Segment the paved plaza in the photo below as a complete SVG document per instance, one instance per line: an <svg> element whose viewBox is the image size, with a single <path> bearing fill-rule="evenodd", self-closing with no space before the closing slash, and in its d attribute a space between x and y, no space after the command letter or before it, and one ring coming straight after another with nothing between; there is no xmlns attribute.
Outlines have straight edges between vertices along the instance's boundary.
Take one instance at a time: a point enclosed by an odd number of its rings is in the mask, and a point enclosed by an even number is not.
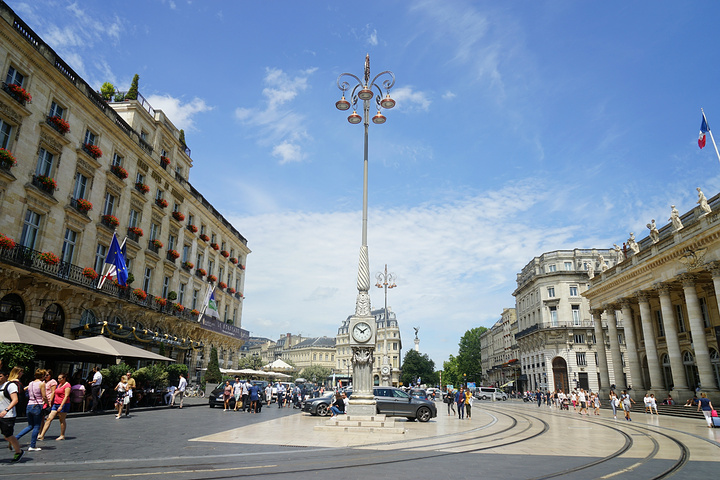
<svg viewBox="0 0 720 480"><path fill-rule="evenodd" d="M81 416L68 419L67 441L57 442L58 426L53 424L39 452L27 452L21 464L9 465L10 454L7 450L0 464L0 476L5 479L68 479L129 478L218 479L244 477L285 478L299 474L304 478L322 479L391 478L496 478L500 479L595 478L716 478L720 463L720 430L708 429L703 420L635 414L632 422L613 418L607 409L598 416L585 416L518 401L498 402L476 402L472 420L461 420L446 414L446 406L438 402L439 416L426 424L398 419L397 425L404 426L406 434L378 434L314 431L313 427L327 421L288 408L266 407L259 415L208 408L202 399L189 399L186 408L136 411L129 418L115 419L113 415Z"/></svg>

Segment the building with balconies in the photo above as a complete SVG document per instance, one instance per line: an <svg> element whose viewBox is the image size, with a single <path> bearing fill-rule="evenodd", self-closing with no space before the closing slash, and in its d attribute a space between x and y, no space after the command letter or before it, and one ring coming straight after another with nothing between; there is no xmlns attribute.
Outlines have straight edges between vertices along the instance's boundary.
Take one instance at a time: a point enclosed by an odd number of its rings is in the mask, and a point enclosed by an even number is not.
<svg viewBox="0 0 720 480"><path fill-rule="evenodd" d="M610 387L601 381L601 370L609 369L610 378L614 378L613 366L617 370L624 386L628 382L623 371L625 346L622 324L594 324L602 320L598 317L595 323L591 316L589 302L582 294L588 289L591 275L596 271L602 271L617 261L617 251L609 249L576 249L548 252L534 258L517 275L517 287L513 294L516 298L517 330L515 336L518 345L521 368L518 390L562 390L566 392L578 388L595 391ZM609 366L604 359L611 350L621 363Z"/></svg>
<svg viewBox="0 0 720 480"><path fill-rule="evenodd" d="M153 109L141 95L129 99L122 94L104 99L4 3L0 1L0 56L5 80L0 95L0 173L0 321L11 319L67 337L104 334L163 353L191 366L191 376L202 371L210 357L210 347L217 347L222 366L234 365L248 333L241 328L245 267L250 250L245 239L189 181L193 160L180 132L162 111ZM129 288L107 282L98 290L98 280L114 231L125 244L128 270L133 280ZM220 320L199 315L206 292L214 285Z"/></svg>

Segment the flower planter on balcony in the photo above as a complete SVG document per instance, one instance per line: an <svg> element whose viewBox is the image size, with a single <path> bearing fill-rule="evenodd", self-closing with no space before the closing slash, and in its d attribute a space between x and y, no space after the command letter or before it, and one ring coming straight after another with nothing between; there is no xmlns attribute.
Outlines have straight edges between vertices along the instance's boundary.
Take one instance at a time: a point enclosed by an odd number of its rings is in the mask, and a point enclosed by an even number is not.
<svg viewBox="0 0 720 480"><path fill-rule="evenodd" d="M0 148L0 168L7 170L17 165L17 162L15 158L12 153L4 148Z"/></svg>
<svg viewBox="0 0 720 480"><path fill-rule="evenodd" d="M57 187L55 180L49 177L41 175L33 175L32 184L41 190L53 196L55 190Z"/></svg>
<svg viewBox="0 0 720 480"><path fill-rule="evenodd" d="M167 200L163 199L156 199L155 202L155 204L161 208L166 208L169 204Z"/></svg>
<svg viewBox="0 0 720 480"><path fill-rule="evenodd" d="M167 169L165 168L170 165L171 162L170 162L169 158L165 157L166 156L161 156L160 159L160 164L163 169Z"/></svg>
<svg viewBox="0 0 720 480"><path fill-rule="evenodd" d="M13 249L15 248L16 244L12 239L2 234L0 234L0 249L4 249L8 250Z"/></svg>
<svg viewBox="0 0 720 480"><path fill-rule="evenodd" d="M93 206L92 203L87 200L80 198L76 199L74 197L71 201L71 205L77 210L81 213L87 215L88 211L92 210Z"/></svg>
<svg viewBox="0 0 720 480"><path fill-rule="evenodd" d="M197 233L198 229L198 227L194 225L189 224L186 228L191 232L193 233Z"/></svg>
<svg viewBox="0 0 720 480"><path fill-rule="evenodd" d="M132 291L133 295L140 300L145 300L147 297L147 293L143 290L139 288L137 288Z"/></svg>
<svg viewBox="0 0 720 480"><path fill-rule="evenodd" d="M159 251L159 249L163 247L163 243L156 239L153 239L149 241L148 248L151 251L157 254Z"/></svg>
<svg viewBox="0 0 720 480"><path fill-rule="evenodd" d="M210 245L215 251L219 250L220 247L219 246L217 243L211 243Z"/></svg>
<svg viewBox="0 0 720 480"><path fill-rule="evenodd" d="M175 262L176 259L179 258L180 254L175 250L168 250L167 255L167 259L173 262Z"/></svg>
<svg viewBox="0 0 720 480"><path fill-rule="evenodd" d="M83 144L82 148L84 152L96 160L102 156L102 152L100 148L95 145L91 144Z"/></svg>
<svg viewBox="0 0 720 480"><path fill-rule="evenodd" d="M190 262L187 261L182 263L182 268L188 271L190 271L193 267L194 269L194 264Z"/></svg>
<svg viewBox="0 0 720 480"><path fill-rule="evenodd" d="M172 211L172 217L176 220L180 222L185 220L185 215L178 211L174 211L173 213Z"/></svg>
<svg viewBox="0 0 720 480"><path fill-rule="evenodd" d="M211 239L206 234L202 234L198 237L202 240L206 242L207 242Z"/></svg>
<svg viewBox="0 0 720 480"><path fill-rule="evenodd" d="M136 242L138 242L140 237L141 237L145 234L144 233L142 229L138 227L129 227L128 230L128 238Z"/></svg>
<svg viewBox="0 0 720 480"><path fill-rule="evenodd" d="M39 255L40 260L49 265L56 265L61 262L60 261L59 257L53 253L51 252L44 252Z"/></svg>
<svg viewBox="0 0 720 480"><path fill-rule="evenodd" d="M202 278L207 275L207 274L206 270L200 268L196 270L196 276L200 278Z"/></svg>
<svg viewBox="0 0 720 480"><path fill-rule="evenodd" d="M110 167L110 171L116 176L122 180L124 180L128 178L128 172L122 167L118 165L113 165Z"/></svg>
<svg viewBox="0 0 720 480"><path fill-rule="evenodd" d="M82 274L85 277L91 280L94 280L99 277L99 274L92 268L88 267L88 268L83 269Z"/></svg>
<svg viewBox="0 0 720 480"><path fill-rule="evenodd" d="M115 228L119 225L119 221L116 216L110 215L102 215L101 220L102 224L114 229Z"/></svg>
<svg viewBox="0 0 720 480"><path fill-rule="evenodd" d="M55 116L48 116L46 119L46 123L62 135L64 135L69 132L70 128L69 123L61 117Z"/></svg>
<svg viewBox="0 0 720 480"><path fill-rule="evenodd" d="M135 184L135 189L141 193L146 194L150 191L150 187L143 183L139 182Z"/></svg>
<svg viewBox="0 0 720 480"><path fill-rule="evenodd" d="M8 84L3 82L2 89L10 95L14 99L23 106L31 102L32 96L25 91L21 86L14 84Z"/></svg>
<svg viewBox="0 0 720 480"><path fill-rule="evenodd" d="M208 282L215 283L217 281L217 277L214 275L209 275L207 278Z"/></svg>

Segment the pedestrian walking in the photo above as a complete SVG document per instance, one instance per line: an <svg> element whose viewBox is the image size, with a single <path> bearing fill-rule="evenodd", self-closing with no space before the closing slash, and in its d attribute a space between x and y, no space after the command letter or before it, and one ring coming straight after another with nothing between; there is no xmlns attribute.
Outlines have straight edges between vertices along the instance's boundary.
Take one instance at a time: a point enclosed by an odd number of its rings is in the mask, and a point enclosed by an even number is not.
<svg viewBox="0 0 720 480"><path fill-rule="evenodd" d="M458 392L455 397L455 401L457 405L459 419L464 419L464 413L465 399L464 388L461 386Z"/></svg>
<svg viewBox="0 0 720 480"><path fill-rule="evenodd" d="M445 394L445 402L447 405L448 415L450 415L454 416L456 413L454 405L454 394L452 389L448 388Z"/></svg>
<svg viewBox="0 0 720 480"><path fill-rule="evenodd" d="M467 419L470 420L471 418L471 414L472 406L474 402L474 398L470 391L468 389L465 393L465 408Z"/></svg>
<svg viewBox="0 0 720 480"><path fill-rule="evenodd" d="M613 418L616 419L617 417L617 410L620 406L621 407L619 398L617 397L615 393L611 389L610 394L610 404L613 411Z"/></svg>
<svg viewBox="0 0 720 480"><path fill-rule="evenodd" d="M650 394L651 408L651 415L654 409L655 414L658 415L659 415L657 407L657 401L653 394Z"/></svg>
<svg viewBox="0 0 720 480"><path fill-rule="evenodd" d="M235 382L233 385L233 393L235 400L234 412L235 411L242 407L242 400L241 402L242 394L242 384L237 376L235 378Z"/></svg>
<svg viewBox="0 0 720 480"><path fill-rule="evenodd" d="M34 376L34 380L30 382L27 388L28 405L26 411L28 425L15 436L18 440L27 433L31 432L31 442L28 451L40 451L36 444L38 436L43 423L43 408L46 403L45 384L44 380L45 374L45 369L37 369Z"/></svg>
<svg viewBox="0 0 720 480"><path fill-rule="evenodd" d="M586 392L581 388L579 392L577 397L580 407L579 415L583 415L583 413L588 416L587 407L587 399Z"/></svg>
<svg viewBox="0 0 720 480"><path fill-rule="evenodd" d="M18 463L24 454L17 439L13 434L16 417L16 407L19 398L17 385L13 382L8 381L8 372L0 367L0 432L15 452L15 453L10 463Z"/></svg>
<svg viewBox="0 0 720 480"><path fill-rule="evenodd" d="M233 388L229 380L226 380L225 383L223 391L224 410L222 411L227 411L229 407L229 402L231 398L233 395Z"/></svg>
<svg viewBox="0 0 720 480"><path fill-rule="evenodd" d="M120 419L122 414L126 399L129 401L128 390L128 381L127 376L123 375L118 383L114 388L116 395L115 407L117 411L116 419Z"/></svg>
<svg viewBox="0 0 720 480"><path fill-rule="evenodd" d="M625 418L627 421L631 421L630 415L631 403L635 403L625 389L623 390L621 396L622 406L625 413Z"/></svg>
<svg viewBox="0 0 720 480"><path fill-rule="evenodd" d="M179 373L179 384L173 395L171 402L170 407L174 407L175 399L176 397L180 397L180 403L179 408L182 409L183 405L184 397L187 386L187 381L183 373Z"/></svg>
<svg viewBox="0 0 720 480"><path fill-rule="evenodd" d="M65 440L66 425L67 427L66 416L70 409L70 393L71 387L67 379L67 375L63 373L58 375L58 387L55 389L53 402L50 413L37 440L43 440L53 420L57 417L60 422L61 435L55 440Z"/></svg>
<svg viewBox="0 0 720 480"><path fill-rule="evenodd" d="M713 424L712 415L713 407L711 401L707 397L706 392L701 392L697 411L702 411L709 428L713 428Z"/></svg>
<svg viewBox="0 0 720 480"><path fill-rule="evenodd" d="M600 415L600 407L601 403L600 401L599 394L595 393L597 394L593 394L592 402L594 407L594 414L596 415Z"/></svg>
<svg viewBox="0 0 720 480"><path fill-rule="evenodd" d="M126 372L127 384L127 391L126 396L127 400L125 400L124 405L124 412L126 416L129 416L130 409L131 403L136 395L136 389L137 389L135 380L132 376L132 372Z"/></svg>

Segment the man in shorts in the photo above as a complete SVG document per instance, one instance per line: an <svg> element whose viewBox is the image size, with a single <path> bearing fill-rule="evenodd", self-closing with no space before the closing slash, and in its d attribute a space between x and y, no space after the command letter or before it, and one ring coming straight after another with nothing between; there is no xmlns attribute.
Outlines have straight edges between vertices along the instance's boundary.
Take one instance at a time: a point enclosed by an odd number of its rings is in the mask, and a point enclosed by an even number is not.
<svg viewBox="0 0 720 480"><path fill-rule="evenodd" d="M8 372L4 369L0 371L0 431L7 442L9 442L15 453L10 463L18 463L24 454L17 439L14 435L14 428L16 417L16 413L15 406L18 402L18 386L13 382L8 382Z"/></svg>

